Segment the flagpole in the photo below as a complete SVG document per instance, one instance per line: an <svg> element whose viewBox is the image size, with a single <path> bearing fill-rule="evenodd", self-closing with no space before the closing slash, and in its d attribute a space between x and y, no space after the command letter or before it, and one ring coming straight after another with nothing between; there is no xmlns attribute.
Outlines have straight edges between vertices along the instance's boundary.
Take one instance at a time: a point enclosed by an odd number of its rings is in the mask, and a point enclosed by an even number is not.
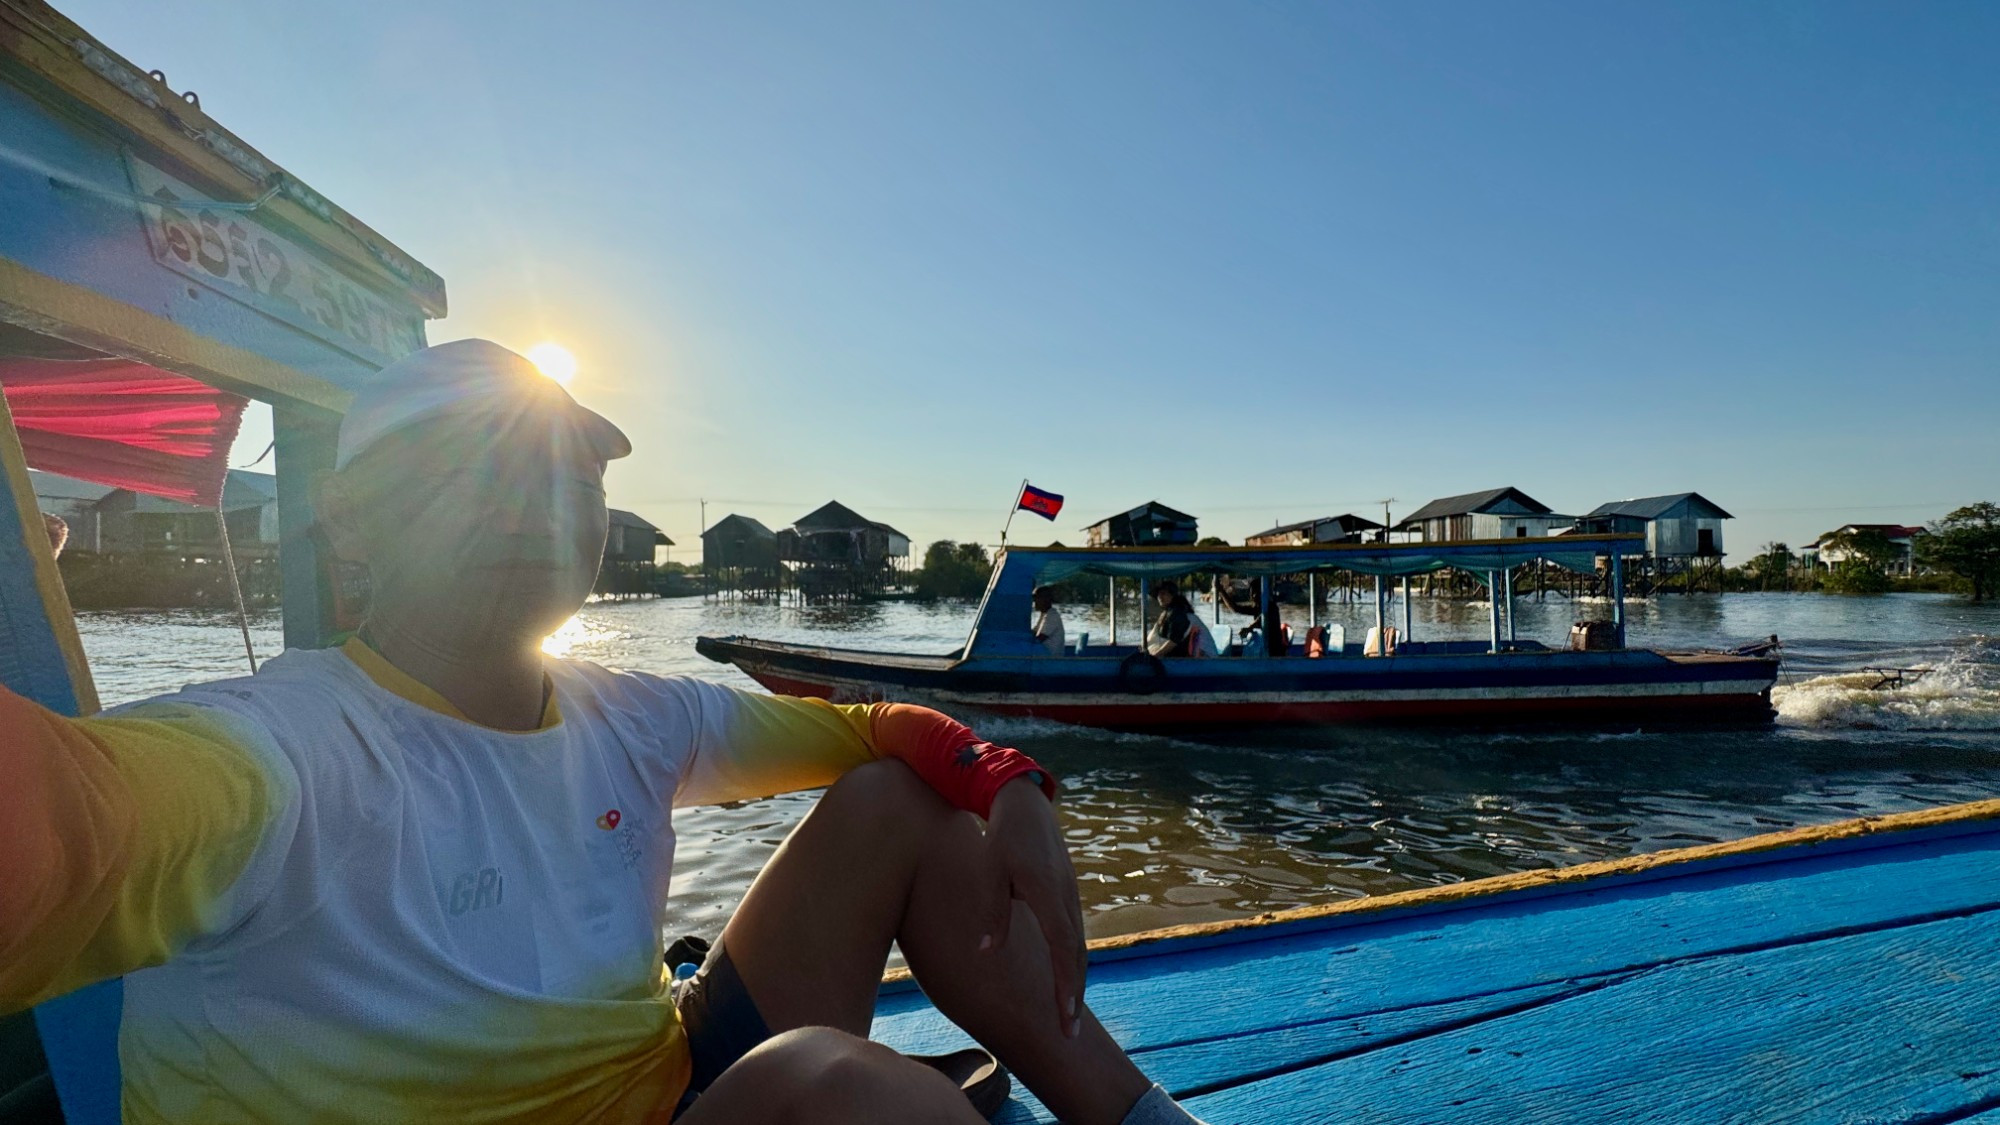
<svg viewBox="0 0 2000 1125"><path fill-rule="evenodd" d="M1028 484L1028 479L1024 477L1018 489L1014 501L1006 520L1000 540L1000 545L1004 549L1006 545L1008 533L1011 527L1011 521L1014 515L1020 508L1020 502L1025 493L1025 489Z"/></svg>

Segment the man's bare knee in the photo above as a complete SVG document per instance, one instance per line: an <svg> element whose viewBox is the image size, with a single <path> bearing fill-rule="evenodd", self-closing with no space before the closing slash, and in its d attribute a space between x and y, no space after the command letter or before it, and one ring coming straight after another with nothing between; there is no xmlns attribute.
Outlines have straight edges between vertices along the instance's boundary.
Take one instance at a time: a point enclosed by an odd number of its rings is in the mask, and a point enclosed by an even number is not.
<svg viewBox="0 0 2000 1125"><path fill-rule="evenodd" d="M824 819L844 819L879 833L904 825L928 832L933 822L951 816L955 811L908 765L893 759L881 759L853 769L837 780L822 798L814 812Z"/></svg>

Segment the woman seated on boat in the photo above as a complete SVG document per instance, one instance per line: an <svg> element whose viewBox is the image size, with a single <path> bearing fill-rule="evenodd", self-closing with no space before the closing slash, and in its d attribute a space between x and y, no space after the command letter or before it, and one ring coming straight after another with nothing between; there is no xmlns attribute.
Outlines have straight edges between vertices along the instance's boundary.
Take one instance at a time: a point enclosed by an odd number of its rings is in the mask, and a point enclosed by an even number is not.
<svg viewBox="0 0 2000 1125"><path fill-rule="evenodd" d="M1181 657L1193 655L1195 611L1185 596L1181 594L1176 583L1170 580L1162 580L1152 585L1151 594L1161 611L1147 638L1146 650L1158 657Z"/></svg>
<svg viewBox="0 0 2000 1125"><path fill-rule="evenodd" d="M1046 647L1050 655L1060 656L1065 653L1065 634L1063 620L1054 603L1054 588L1042 585L1033 591L1032 604L1036 614L1032 626L1034 637Z"/></svg>
<svg viewBox="0 0 2000 1125"><path fill-rule="evenodd" d="M542 656L539 642L586 601L606 538L604 462L630 452L625 436L515 354L481 340L428 348L386 369L353 402L315 510L339 555L370 570L373 606L359 632L337 649L287 651L250 678L198 686L100 718L71 721L0 690L0 1013L123 973L122 1107L126 1121L617 1122L749 1123L980 1120L958 1078L866 1042L884 957L896 942L928 995L1066 1121L1100 1124L1192 1121L1141 1074L1083 1004L1085 954L1076 885L1053 809L1054 781L1032 761L927 708L885 704L840 706ZM830 785L760 874L691 983L676 996L663 979L661 948L674 850L671 809Z"/></svg>

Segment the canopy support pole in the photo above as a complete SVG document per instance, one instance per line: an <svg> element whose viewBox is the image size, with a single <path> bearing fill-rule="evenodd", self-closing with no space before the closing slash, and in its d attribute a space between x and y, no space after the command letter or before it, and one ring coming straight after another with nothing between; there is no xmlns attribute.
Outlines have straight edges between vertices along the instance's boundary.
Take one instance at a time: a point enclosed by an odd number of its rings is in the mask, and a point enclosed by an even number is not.
<svg viewBox="0 0 2000 1125"><path fill-rule="evenodd" d="M1379 651L1386 652L1387 648L1385 628L1386 623L1385 584L1383 576L1375 574L1374 582L1375 617L1376 633L1380 647Z"/></svg>
<svg viewBox="0 0 2000 1125"><path fill-rule="evenodd" d="M248 621L247 608L229 536L225 513L219 496L215 514L224 565L227 569L238 622L251 674L256 674L258 667Z"/></svg>
<svg viewBox="0 0 2000 1125"><path fill-rule="evenodd" d="M1405 575L1401 580L1401 588L1403 619L1403 635L1399 638L1399 642L1409 642L1412 632L1412 611L1409 576Z"/></svg>
<svg viewBox="0 0 2000 1125"><path fill-rule="evenodd" d="M308 649L327 646L337 626L333 611L331 560L325 559L310 532L314 523L311 491L318 478L334 469L339 418L335 414L281 403L274 406L275 469L280 535L279 559L285 648Z"/></svg>
<svg viewBox="0 0 2000 1125"><path fill-rule="evenodd" d="M1114 648L1118 642L1118 617L1116 601L1116 576L1107 577L1109 588L1108 612L1109 616L1109 642Z"/></svg>
<svg viewBox="0 0 2000 1125"><path fill-rule="evenodd" d="M1489 571L1487 574L1489 594L1490 618L1490 651L1496 655L1500 650L1500 603L1501 597L1499 572Z"/></svg>
<svg viewBox="0 0 2000 1125"><path fill-rule="evenodd" d="M1317 605L1318 597L1317 573L1313 572L1308 572L1308 596L1309 610L1308 621L1309 627L1317 627L1318 623Z"/></svg>
<svg viewBox="0 0 2000 1125"><path fill-rule="evenodd" d="M1512 567L1504 571L1504 581L1506 598L1507 643L1510 651L1516 642L1515 608L1514 587L1512 579Z"/></svg>
<svg viewBox="0 0 2000 1125"><path fill-rule="evenodd" d="M1624 570L1619 546L1613 545L1611 552L1610 566L1613 603L1613 626L1616 645L1621 649L1625 647L1626 620L1624 602Z"/></svg>

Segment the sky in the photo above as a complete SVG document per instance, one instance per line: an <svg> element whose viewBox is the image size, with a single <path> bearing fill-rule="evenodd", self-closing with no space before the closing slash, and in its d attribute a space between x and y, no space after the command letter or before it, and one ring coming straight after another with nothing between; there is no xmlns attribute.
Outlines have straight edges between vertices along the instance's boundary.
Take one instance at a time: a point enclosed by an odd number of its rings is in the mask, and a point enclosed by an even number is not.
<svg viewBox="0 0 2000 1125"><path fill-rule="evenodd" d="M1797 546L1844 522L1920 522L2000 492L2000 4L1793 3L773 3L204 0L58 0L63 11L142 68L158 68L227 127L441 274L452 306L428 338L563 343L580 360L572 392L625 427L637 451L608 474L610 501L658 523L693 560L701 522L739 511L779 528L833 497L912 536L993 542L1023 477L1069 500L1054 527L1022 514L1013 541L1079 543L1082 525L1157 497L1231 541L1272 524L1349 511L1404 514L1433 497L1513 484L1561 513L1637 496L1697 490L1735 514L1724 543L1737 563L1772 538ZM262 450L267 429L239 442L239 464Z"/></svg>

